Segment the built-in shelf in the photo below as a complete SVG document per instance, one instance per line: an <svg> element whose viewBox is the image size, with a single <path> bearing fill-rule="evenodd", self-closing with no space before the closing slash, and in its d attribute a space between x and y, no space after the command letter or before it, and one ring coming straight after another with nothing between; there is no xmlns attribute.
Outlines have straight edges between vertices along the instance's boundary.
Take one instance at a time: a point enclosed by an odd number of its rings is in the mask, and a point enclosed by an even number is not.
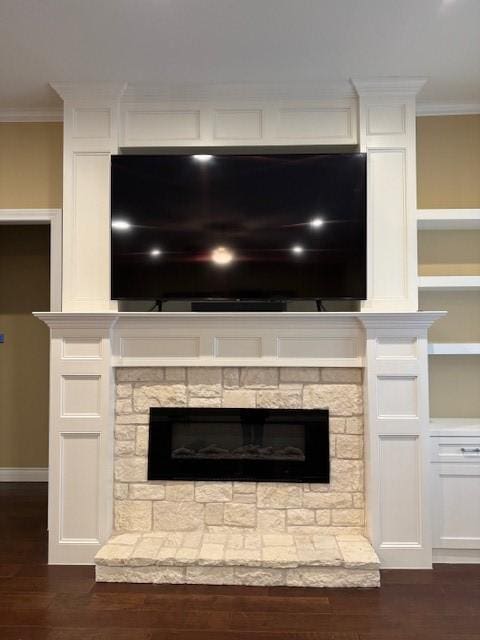
<svg viewBox="0 0 480 640"><path fill-rule="evenodd" d="M420 290L438 291L443 290L480 290L480 276L420 276L418 279L418 285Z"/></svg>
<svg viewBox="0 0 480 640"><path fill-rule="evenodd" d="M419 230L461 230L480 229L480 209L421 209L417 211L417 221Z"/></svg>
<svg viewBox="0 0 480 640"><path fill-rule="evenodd" d="M428 353L431 355L480 355L480 343L464 343L456 342L452 343L440 342L435 343L429 343L428 348Z"/></svg>

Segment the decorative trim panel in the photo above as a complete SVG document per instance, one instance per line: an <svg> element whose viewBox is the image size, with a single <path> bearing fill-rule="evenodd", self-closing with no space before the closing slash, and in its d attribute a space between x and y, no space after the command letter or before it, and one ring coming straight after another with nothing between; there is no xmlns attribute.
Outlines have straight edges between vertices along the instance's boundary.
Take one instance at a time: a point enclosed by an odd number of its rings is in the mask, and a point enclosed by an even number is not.
<svg viewBox="0 0 480 640"><path fill-rule="evenodd" d="M261 109L216 109L214 116L214 123L213 138L216 140L260 140L263 134L262 125L263 113Z"/></svg>
<svg viewBox="0 0 480 640"><path fill-rule="evenodd" d="M75 374L73 375L63 375L61 379L61 418L99 418L101 411L101 384L100 375L96 375Z"/></svg>
<svg viewBox="0 0 480 640"><path fill-rule="evenodd" d="M108 108L82 108L80 107L73 110L73 129L72 134L73 138L111 138L111 110Z"/></svg>
<svg viewBox="0 0 480 640"><path fill-rule="evenodd" d="M382 535L381 547L388 548L402 547L407 548L420 548L422 543L420 495L418 491L419 481L419 448L418 436L402 435L393 436L387 435L381 435L379 439L380 457L379 475L380 473L380 519Z"/></svg>
<svg viewBox="0 0 480 640"><path fill-rule="evenodd" d="M155 145L159 146L178 141L187 141L191 142L200 140L200 111L192 109L155 109L151 107L147 109L136 108L127 110L125 126L126 133L125 144L136 146L143 145L150 146Z"/></svg>
<svg viewBox="0 0 480 640"><path fill-rule="evenodd" d="M312 107L306 108L299 107L280 109L277 132L277 138L287 140L306 140L310 141L319 140L351 140L353 128L353 117L352 110L347 107Z"/></svg>
<svg viewBox="0 0 480 640"><path fill-rule="evenodd" d="M102 343L100 338L84 338L64 337L62 345L62 359L66 360L75 359L79 359L83 360L88 359L100 359L102 356Z"/></svg>
<svg viewBox="0 0 480 640"><path fill-rule="evenodd" d="M60 434L60 471L61 477L60 542L66 542L94 544L99 544L98 502L99 440L100 434L96 432L89 433L83 432L78 433L68 432Z"/></svg>
<svg viewBox="0 0 480 640"><path fill-rule="evenodd" d="M122 131L120 147L158 147L193 146L202 147L234 145L254 146L283 145L353 145L357 143L357 117L355 100L344 100L337 101L306 100L301 102L278 100L266 103L253 100L199 102L150 101L146 103L125 103L121 105Z"/></svg>
<svg viewBox="0 0 480 640"><path fill-rule="evenodd" d="M404 103L397 105L372 105L368 107L367 116L367 135L393 135L398 134L403 135L406 131L406 112Z"/></svg>

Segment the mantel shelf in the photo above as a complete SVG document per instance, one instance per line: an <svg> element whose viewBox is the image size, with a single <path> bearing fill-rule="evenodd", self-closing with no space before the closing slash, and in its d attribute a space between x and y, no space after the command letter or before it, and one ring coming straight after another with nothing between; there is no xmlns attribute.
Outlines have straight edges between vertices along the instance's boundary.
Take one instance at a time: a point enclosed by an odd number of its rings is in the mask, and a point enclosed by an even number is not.
<svg viewBox="0 0 480 640"><path fill-rule="evenodd" d="M295 328L300 323L316 326L321 325L360 324L367 328L374 325L393 329L406 326L422 326L426 328L447 313L443 311L412 311L400 312L396 311L330 312L115 312L34 312L34 316L52 328L61 328L85 326L112 327L118 324L135 326L139 323L143 325L160 325L177 321L183 323L187 322L191 325L220 322L257 322L263 325L279 322L283 325L292 324Z"/></svg>
<svg viewBox="0 0 480 640"><path fill-rule="evenodd" d="M49 326L56 335L66 332L99 332L103 335L112 337L112 363L115 367L180 366L317 367L364 367L365 336L426 337L428 327L437 319L443 316L444 312L379 312L301 313L296 312L262 313L196 313L186 312L146 313L122 312L78 313L40 313L35 315Z"/></svg>

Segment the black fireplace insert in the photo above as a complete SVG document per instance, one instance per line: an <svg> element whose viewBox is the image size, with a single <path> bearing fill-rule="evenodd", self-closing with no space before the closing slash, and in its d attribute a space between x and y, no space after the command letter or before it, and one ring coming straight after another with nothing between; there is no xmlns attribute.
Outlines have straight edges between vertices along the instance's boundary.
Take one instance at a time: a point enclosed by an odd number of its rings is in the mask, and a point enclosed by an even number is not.
<svg viewBox="0 0 480 640"><path fill-rule="evenodd" d="M148 480L224 480L329 483L329 419L328 410L204 408L150 408L148 464Z"/></svg>

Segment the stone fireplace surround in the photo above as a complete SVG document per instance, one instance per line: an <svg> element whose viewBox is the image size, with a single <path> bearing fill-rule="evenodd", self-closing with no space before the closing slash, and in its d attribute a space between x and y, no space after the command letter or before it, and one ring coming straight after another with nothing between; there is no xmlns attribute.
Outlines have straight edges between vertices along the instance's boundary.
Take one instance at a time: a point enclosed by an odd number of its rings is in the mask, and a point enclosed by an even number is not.
<svg viewBox="0 0 480 640"><path fill-rule="evenodd" d="M212 533L260 531L264 532L362 534L364 530L363 429L362 369L306 368L162 368L129 368L117 370L114 474L115 480L114 527L117 532L146 531L204 531ZM329 408L330 414L331 483L327 484L224 482L206 481L147 481L148 423L150 406L266 408Z"/></svg>

